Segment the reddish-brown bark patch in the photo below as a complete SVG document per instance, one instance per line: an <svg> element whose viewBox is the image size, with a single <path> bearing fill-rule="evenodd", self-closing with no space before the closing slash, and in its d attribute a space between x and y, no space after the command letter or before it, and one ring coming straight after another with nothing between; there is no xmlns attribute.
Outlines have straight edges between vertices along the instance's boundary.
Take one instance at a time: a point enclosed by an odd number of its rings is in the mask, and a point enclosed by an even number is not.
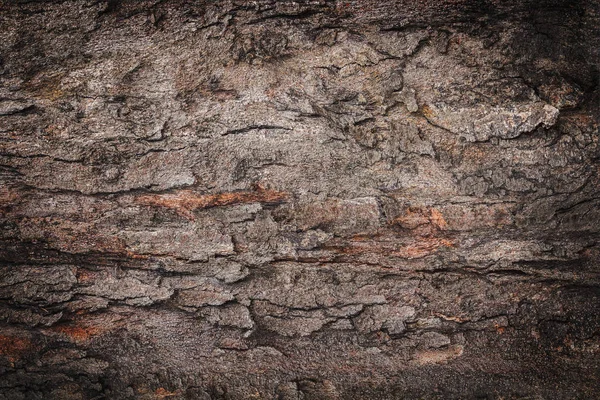
<svg viewBox="0 0 600 400"><path fill-rule="evenodd" d="M420 207L411 207L406 210L406 212L396 217L392 222L392 224L400 226L407 229L414 229L423 225L430 225L438 229L442 230L446 229L448 225L440 211L436 208Z"/></svg>
<svg viewBox="0 0 600 400"><path fill-rule="evenodd" d="M78 268L76 273L76 277L79 284L83 284L83 285L92 283L98 278L99 274L98 272L93 271L82 268Z"/></svg>
<svg viewBox="0 0 600 400"><path fill-rule="evenodd" d="M348 255L373 254L378 254L409 259L421 258L434 253L442 248L453 247L455 244L453 240L445 238L427 237L418 238L408 243L401 245L388 241L368 241L361 237L357 241L353 240L349 242L340 242L326 246L325 249L341 254Z"/></svg>
<svg viewBox="0 0 600 400"><path fill-rule="evenodd" d="M51 329L65 335L71 340L77 343L82 343L86 342L103 331L100 327L92 326L84 327L86 326L58 326Z"/></svg>
<svg viewBox="0 0 600 400"><path fill-rule="evenodd" d="M175 193L161 194L150 194L137 197L136 201L140 204L149 206L169 208L174 210L179 214L187 218L193 219L193 210L247 203L257 203L276 204L286 201L289 197L289 193L271 190L259 186L253 191L246 191L211 194L202 195L190 190L182 190Z"/></svg>
<svg viewBox="0 0 600 400"><path fill-rule="evenodd" d="M11 336L0 335L0 356L4 356L8 359L11 364L18 360L27 352L34 346L28 339Z"/></svg>
<svg viewBox="0 0 600 400"><path fill-rule="evenodd" d="M420 258L436 252L439 248L446 247L451 247L455 244L451 240L442 238L423 238L412 243L406 246L401 247L400 249L392 253L392 255L410 259L415 258Z"/></svg>

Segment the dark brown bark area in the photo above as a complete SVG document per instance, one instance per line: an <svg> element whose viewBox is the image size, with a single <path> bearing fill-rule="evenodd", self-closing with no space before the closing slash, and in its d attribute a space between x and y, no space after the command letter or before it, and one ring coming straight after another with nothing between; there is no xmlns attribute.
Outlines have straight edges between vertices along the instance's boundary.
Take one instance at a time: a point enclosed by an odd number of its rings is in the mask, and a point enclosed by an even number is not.
<svg viewBox="0 0 600 400"><path fill-rule="evenodd" d="M0 13L0 399L393 399L436 398L545 399L600 398L600 196L599 89L600 9L598 1L407 0L403 1L81 1L1 1Z"/></svg>

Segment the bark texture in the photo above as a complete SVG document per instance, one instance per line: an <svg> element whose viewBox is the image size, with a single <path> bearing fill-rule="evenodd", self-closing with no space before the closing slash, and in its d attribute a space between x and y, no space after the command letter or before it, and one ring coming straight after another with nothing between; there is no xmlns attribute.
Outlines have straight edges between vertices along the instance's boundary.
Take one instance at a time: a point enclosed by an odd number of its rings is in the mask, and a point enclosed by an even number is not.
<svg viewBox="0 0 600 400"><path fill-rule="evenodd" d="M599 89L600 9L598 0L195 1L12 1L0 1L0 399L511 399L600 399L600 196Z"/></svg>

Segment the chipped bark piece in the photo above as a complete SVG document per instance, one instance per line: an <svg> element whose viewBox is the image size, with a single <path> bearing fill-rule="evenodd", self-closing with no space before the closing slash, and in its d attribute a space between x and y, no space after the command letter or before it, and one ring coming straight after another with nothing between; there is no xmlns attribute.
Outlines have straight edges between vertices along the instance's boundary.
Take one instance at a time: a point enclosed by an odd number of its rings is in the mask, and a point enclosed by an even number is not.
<svg viewBox="0 0 600 400"><path fill-rule="evenodd" d="M432 207L431 208L411 207L407 209L405 213L396 217L392 222L392 224L397 224L403 227L403 228L412 229L422 225L429 224L438 229L442 230L446 229L448 225L441 212L437 209Z"/></svg>
<svg viewBox="0 0 600 400"><path fill-rule="evenodd" d="M446 363L462 355L464 349L462 345L452 345L446 349L436 350L429 350L416 352L412 361L418 365L438 364L442 363Z"/></svg>
<svg viewBox="0 0 600 400"><path fill-rule="evenodd" d="M456 134L470 142L486 141L492 138L513 139L518 137L522 134L530 132L541 126L547 128L553 126L556 122L560 111L547 103L534 103L529 105L521 105L510 109L496 108L492 109L480 107L474 108L454 108L445 104L428 105L423 108L423 115L433 124Z"/></svg>
<svg viewBox="0 0 600 400"><path fill-rule="evenodd" d="M190 228L189 226L172 228L165 227L161 229L140 230L135 228L119 233L128 248L127 256L139 260L153 257L174 257L191 261L206 261L212 256L225 256L234 254L234 247L231 236L223 232L216 227L210 224L214 219L202 219L203 224L198 227Z"/></svg>
<svg viewBox="0 0 600 400"><path fill-rule="evenodd" d="M304 231L312 229L320 229L326 232L331 231L341 234L355 234L366 232L375 231L379 225L380 212L376 199L372 198L358 198L349 200L334 199L330 199L320 202L317 201L296 206L288 211L293 215L293 220L300 230Z"/></svg>
<svg viewBox="0 0 600 400"><path fill-rule="evenodd" d="M449 226L448 225L440 211L432 207L431 212L430 220L433 225L434 225L439 229L443 230L447 228Z"/></svg>
<svg viewBox="0 0 600 400"><path fill-rule="evenodd" d="M275 318L268 316L263 319L268 326L268 329L278 333L281 335L288 337L301 336L299 337L307 336L321 329L330 320L317 316L310 316L306 317L302 316L294 316L287 318Z"/></svg>
<svg viewBox="0 0 600 400"><path fill-rule="evenodd" d="M213 290L193 289L181 291L177 297L176 301L183 309L196 308L211 305L216 306L224 304L234 299L234 296L230 293Z"/></svg>
<svg viewBox="0 0 600 400"><path fill-rule="evenodd" d="M22 113L32 109L35 106L31 103L19 101L15 101L9 100L7 101L0 101L0 116L7 116Z"/></svg>
<svg viewBox="0 0 600 400"><path fill-rule="evenodd" d="M173 209L179 214L190 219L194 219L193 211L202 209L248 203L278 204L288 200L290 196L288 193L264 189L259 187L256 191L235 192L201 195L190 190L182 190L172 194L141 195L136 198L136 202L143 205Z"/></svg>
<svg viewBox="0 0 600 400"><path fill-rule="evenodd" d="M358 330L370 332L377 331L384 329L390 334L400 334L406 331L405 322L410 319L415 315L415 308L408 306L400 306L376 305L363 312L353 321Z"/></svg>
<svg viewBox="0 0 600 400"><path fill-rule="evenodd" d="M247 307L237 304L236 304L225 307L208 307L200 311L200 314L210 322L222 326L228 326L246 329L250 329L254 327L254 322Z"/></svg>
<svg viewBox="0 0 600 400"><path fill-rule="evenodd" d="M231 338L225 338L219 343L219 347L223 349L236 350L247 350L249 346L245 343L243 341Z"/></svg>
<svg viewBox="0 0 600 400"><path fill-rule="evenodd" d="M424 238L399 249L396 251L392 252L392 255L411 259L424 257L444 248L450 248L454 246L454 241L449 239L437 238Z"/></svg>

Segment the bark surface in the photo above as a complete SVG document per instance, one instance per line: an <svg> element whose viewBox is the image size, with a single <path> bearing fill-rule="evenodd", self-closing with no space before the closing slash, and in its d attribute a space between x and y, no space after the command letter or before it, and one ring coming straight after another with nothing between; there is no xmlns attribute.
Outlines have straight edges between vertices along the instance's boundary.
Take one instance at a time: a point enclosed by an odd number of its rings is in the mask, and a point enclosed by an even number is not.
<svg viewBox="0 0 600 400"><path fill-rule="evenodd" d="M600 399L600 89L600 9L598 1L555 0L221 1L12 1L0 1L0 399L514 399Z"/></svg>

